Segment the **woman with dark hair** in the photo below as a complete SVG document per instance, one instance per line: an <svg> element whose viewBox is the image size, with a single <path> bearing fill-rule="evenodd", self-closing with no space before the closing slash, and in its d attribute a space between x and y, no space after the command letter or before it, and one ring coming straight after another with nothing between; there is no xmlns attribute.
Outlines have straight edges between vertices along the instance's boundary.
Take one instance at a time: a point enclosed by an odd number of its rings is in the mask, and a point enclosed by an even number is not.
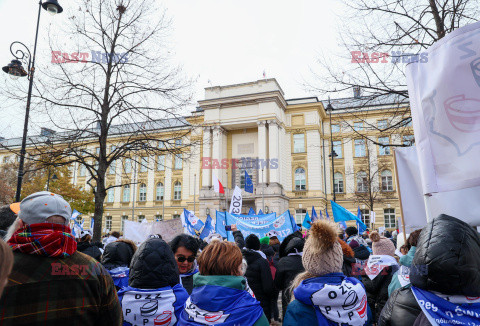
<svg viewBox="0 0 480 326"><path fill-rule="evenodd" d="M212 325L217 324L251 326L265 326L269 325L262 308L249 289L242 272L242 254L240 250L234 243L214 241L203 250L198 259L199 273L193 276L194 286L193 291L185 304L185 308L180 317L178 325Z"/></svg>
<svg viewBox="0 0 480 326"><path fill-rule="evenodd" d="M179 284L179 275L176 261L172 252L168 244L160 238L148 238L140 247L133 257L130 267L129 285L118 292L118 297L123 309L124 325L176 325L183 310L188 294L184 288Z"/></svg>
<svg viewBox="0 0 480 326"><path fill-rule="evenodd" d="M89 230L83 230L80 234L80 238L77 243L77 251L81 252L92 257L98 261L99 263L101 260L102 253L100 250L98 246L91 243L92 236L92 232Z"/></svg>
<svg viewBox="0 0 480 326"><path fill-rule="evenodd" d="M130 240L122 239L106 244L105 248L101 263L107 269L111 276L117 289L117 291L124 287L128 285L129 269L130 263L137 248L134 242Z"/></svg>
<svg viewBox="0 0 480 326"><path fill-rule="evenodd" d="M175 237L170 243L171 250L173 251L177 264L180 275L180 282L190 295L193 288L193 277L198 271L196 259L196 256L199 249L199 242L193 237L186 234L182 234Z"/></svg>

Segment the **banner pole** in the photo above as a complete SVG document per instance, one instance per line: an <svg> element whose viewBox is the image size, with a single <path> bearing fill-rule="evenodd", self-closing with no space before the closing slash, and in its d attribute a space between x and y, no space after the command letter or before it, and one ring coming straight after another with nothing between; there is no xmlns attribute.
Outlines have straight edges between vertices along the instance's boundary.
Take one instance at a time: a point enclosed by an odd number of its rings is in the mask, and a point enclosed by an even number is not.
<svg viewBox="0 0 480 326"><path fill-rule="evenodd" d="M402 223L403 234L404 238L404 242L405 244L407 243L406 232L405 223L403 213L403 207L401 193L400 184L398 175L398 171L396 157L396 152L394 148L393 152L394 160L394 167L396 180L396 184L399 198L400 204L400 211Z"/></svg>

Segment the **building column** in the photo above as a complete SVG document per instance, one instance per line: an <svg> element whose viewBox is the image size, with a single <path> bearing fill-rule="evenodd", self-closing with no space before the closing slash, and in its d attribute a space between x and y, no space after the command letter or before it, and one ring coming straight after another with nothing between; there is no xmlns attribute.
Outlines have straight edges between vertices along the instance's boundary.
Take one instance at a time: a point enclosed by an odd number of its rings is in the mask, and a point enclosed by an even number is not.
<svg viewBox="0 0 480 326"><path fill-rule="evenodd" d="M219 126L215 126L213 129L212 156L212 174L215 174L216 176L224 186L226 189L228 183L224 174L227 171L221 169L222 159L225 158L224 153L224 145L223 147L224 140L224 136L225 132L223 128Z"/></svg>
<svg viewBox="0 0 480 326"><path fill-rule="evenodd" d="M259 121L257 122L258 126L258 158L261 162L265 162L267 158L267 140L266 121ZM268 178L267 177L268 169L264 169L263 176L263 181L262 179L262 175L261 168L260 166L260 171L258 171L258 184L265 183L266 183Z"/></svg>
<svg viewBox="0 0 480 326"><path fill-rule="evenodd" d="M279 149L279 126L277 120L270 120L269 123L269 160L276 159L279 164L279 158L280 154ZM280 171L278 163L275 169L270 168L272 164L270 162L269 169L270 183L280 183Z"/></svg>
<svg viewBox="0 0 480 326"><path fill-rule="evenodd" d="M209 162L211 166L211 156L212 158L211 151L212 147L211 144L212 138L211 131L211 127L204 127L203 134L203 147L202 164L203 166L203 162ZM202 187L210 187L212 183L211 184L212 176L212 172L211 168L212 167L203 169L202 176Z"/></svg>

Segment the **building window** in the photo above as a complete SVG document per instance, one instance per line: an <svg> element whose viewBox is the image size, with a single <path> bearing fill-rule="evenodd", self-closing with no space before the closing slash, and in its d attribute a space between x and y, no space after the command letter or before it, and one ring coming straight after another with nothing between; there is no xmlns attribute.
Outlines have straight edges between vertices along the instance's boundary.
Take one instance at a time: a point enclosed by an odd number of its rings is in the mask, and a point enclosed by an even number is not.
<svg viewBox="0 0 480 326"><path fill-rule="evenodd" d="M157 166L157 171L164 171L165 169L165 155L160 155L159 157L158 155Z"/></svg>
<svg viewBox="0 0 480 326"><path fill-rule="evenodd" d="M395 213L395 209L391 208L387 208L389 209L384 209L384 215L385 227L388 228L395 228L396 226L396 220Z"/></svg>
<svg viewBox="0 0 480 326"><path fill-rule="evenodd" d="M408 146L413 146L415 144L414 135L406 135L404 136L403 137L403 145Z"/></svg>
<svg viewBox="0 0 480 326"><path fill-rule="evenodd" d="M305 152L305 135L303 134L295 134L293 135L294 147L294 153L301 153Z"/></svg>
<svg viewBox="0 0 480 326"><path fill-rule="evenodd" d="M302 224L304 219L306 215L306 210L304 209L297 209L295 212L295 222L298 224Z"/></svg>
<svg viewBox="0 0 480 326"><path fill-rule="evenodd" d="M354 122L354 130L357 131L363 131L363 122Z"/></svg>
<svg viewBox="0 0 480 326"><path fill-rule="evenodd" d="M140 172L147 172L148 168L148 157L142 157L141 159L140 168Z"/></svg>
<svg viewBox="0 0 480 326"><path fill-rule="evenodd" d="M174 200L181 200L182 196L181 198L182 193L181 184L178 180L174 185Z"/></svg>
<svg viewBox="0 0 480 326"><path fill-rule="evenodd" d="M109 174L113 175L114 173L115 175L116 167L116 161L115 161L111 162L111 163L109 167Z"/></svg>
<svg viewBox="0 0 480 326"><path fill-rule="evenodd" d="M178 214L174 214L173 217L173 219L179 219L180 217L180 215Z"/></svg>
<svg viewBox="0 0 480 326"><path fill-rule="evenodd" d="M106 216L105 223L105 230L106 228L107 232L110 232L112 229L112 217L110 216Z"/></svg>
<svg viewBox="0 0 480 326"><path fill-rule="evenodd" d="M355 151L355 157L365 157L366 155L365 144L365 140L363 139L357 139L354 141Z"/></svg>
<svg viewBox="0 0 480 326"><path fill-rule="evenodd" d="M380 137L379 139L378 137L378 142L383 145L379 145L379 155L383 156L385 155L389 155L391 154L390 150L390 146L385 146L388 145L389 145L390 141L389 142L389 137Z"/></svg>
<svg viewBox="0 0 480 326"><path fill-rule="evenodd" d="M129 202L130 200L130 185L128 184L126 185L124 185L123 190L123 194L122 201L125 202Z"/></svg>
<svg viewBox="0 0 480 326"><path fill-rule="evenodd" d="M344 185L343 176L341 173L337 172L334 175L334 189L336 193L343 193L344 191Z"/></svg>
<svg viewBox="0 0 480 326"><path fill-rule="evenodd" d="M158 142L158 148L163 149L165 148L165 142L161 140Z"/></svg>
<svg viewBox="0 0 480 326"><path fill-rule="evenodd" d="M84 164L80 164L80 168L79 175L80 177L84 177L86 174L86 166Z"/></svg>
<svg viewBox="0 0 480 326"><path fill-rule="evenodd" d="M357 192L367 192L368 186L367 173L363 171L357 173Z"/></svg>
<svg viewBox="0 0 480 326"><path fill-rule="evenodd" d="M340 125L336 124L332 124L331 127L331 129L332 133L336 133L340 132Z"/></svg>
<svg viewBox="0 0 480 326"><path fill-rule="evenodd" d="M182 139L176 139L175 142L175 146L180 147L178 146L182 146Z"/></svg>
<svg viewBox="0 0 480 326"><path fill-rule="evenodd" d="M146 201L147 188L146 184L142 183L139 188L139 201Z"/></svg>
<svg viewBox="0 0 480 326"><path fill-rule="evenodd" d="M155 221L159 222L157 221L163 221L163 216L160 214L156 215L155 216Z"/></svg>
<svg viewBox="0 0 480 326"><path fill-rule="evenodd" d="M132 160L130 158L126 158L124 162L124 172L128 174L129 173L131 173L132 165Z"/></svg>
<svg viewBox="0 0 480 326"><path fill-rule="evenodd" d="M145 215L138 215L137 220L137 221L141 223L145 218Z"/></svg>
<svg viewBox="0 0 480 326"><path fill-rule="evenodd" d="M362 222L366 225L367 228L370 228L370 211L367 209L362 209L361 212L362 216L361 217Z"/></svg>
<svg viewBox="0 0 480 326"><path fill-rule="evenodd" d="M156 200L159 201L163 200L164 196L164 187L163 183L159 182L156 186Z"/></svg>
<svg viewBox="0 0 480 326"><path fill-rule="evenodd" d="M305 170L302 168L297 168L295 171L295 190L298 191L302 191L306 190L306 177Z"/></svg>
<svg viewBox="0 0 480 326"><path fill-rule="evenodd" d="M175 155L174 168L176 170L180 170L182 169L183 155L181 154L177 154L179 155Z"/></svg>
<svg viewBox="0 0 480 326"><path fill-rule="evenodd" d="M129 220L128 219L128 216L122 216L121 221L121 231L123 234L125 227L125 221Z"/></svg>
<svg viewBox="0 0 480 326"><path fill-rule="evenodd" d="M381 181L382 191L393 191L393 187L392 172L389 170L385 170L381 172Z"/></svg>
<svg viewBox="0 0 480 326"><path fill-rule="evenodd" d="M388 124L387 120L379 120L377 123L378 129L383 130L385 130L387 128Z"/></svg>
<svg viewBox="0 0 480 326"><path fill-rule="evenodd" d="M114 202L114 188L110 188L109 190L108 188L107 195L107 202L110 203Z"/></svg>
<svg viewBox="0 0 480 326"><path fill-rule="evenodd" d="M341 141L333 141L333 149L337 155L336 158L342 158L342 145Z"/></svg>

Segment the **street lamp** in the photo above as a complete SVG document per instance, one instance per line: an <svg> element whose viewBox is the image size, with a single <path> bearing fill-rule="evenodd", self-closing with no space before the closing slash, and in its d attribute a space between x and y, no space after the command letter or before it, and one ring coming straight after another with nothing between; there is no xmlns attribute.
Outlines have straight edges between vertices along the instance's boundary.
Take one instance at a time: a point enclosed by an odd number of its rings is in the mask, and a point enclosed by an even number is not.
<svg viewBox="0 0 480 326"><path fill-rule="evenodd" d="M13 42L10 47L10 51L15 58L10 64L9 64L1 69L15 79L27 76L29 83L26 107L23 133L18 172L17 185L15 200L18 202L20 201L21 189L24 172L24 164L26 149L26 143L28 128L29 115L35 67L35 61L37 45L39 26L40 16L42 7L52 15L63 12L63 9L56 0L48 0L44 2L40 0L39 5L35 38L33 56L31 54L30 50L22 42ZM28 66L27 72L23 69L22 62Z"/></svg>
<svg viewBox="0 0 480 326"><path fill-rule="evenodd" d="M334 158L338 156L338 154L334 151L333 146L332 124L332 120L331 116L333 109L333 107L330 102L330 98L329 97L329 102L327 106L326 111L329 112L330 128L331 148L331 152L328 157L331 157L332 165L332 175L333 197L333 201L336 202L336 194L334 182Z"/></svg>
<svg viewBox="0 0 480 326"><path fill-rule="evenodd" d="M48 171L47 187L46 191L49 191L50 180L54 181L58 180L58 178L56 174L54 172L53 176L51 176L51 172L50 167Z"/></svg>

